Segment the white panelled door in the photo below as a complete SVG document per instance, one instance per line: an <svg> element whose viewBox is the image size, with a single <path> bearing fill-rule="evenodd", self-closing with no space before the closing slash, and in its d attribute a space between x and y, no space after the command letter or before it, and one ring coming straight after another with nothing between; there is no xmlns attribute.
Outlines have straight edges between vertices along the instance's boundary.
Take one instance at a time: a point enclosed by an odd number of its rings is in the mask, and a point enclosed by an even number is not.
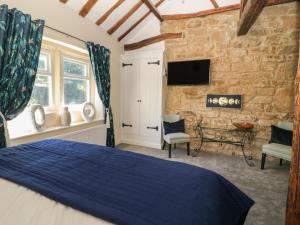
<svg viewBox="0 0 300 225"><path fill-rule="evenodd" d="M160 135L160 128L161 126L160 121L161 111L160 113L161 95L160 91L162 86L161 79L162 81L161 70L161 62L156 56L151 58L145 58L141 59L140 66L142 72L140 74L140 94L141 98L140 107L140 135L145 136L155 136Z"/></svg>
<svg viewBox="0 0 300 225"><path fill-rule="evenodd" d="M139 64L137 60L130 60L126 61L123 61L122 66L122 75L121 73L122 85L121 89L122 97L121 95L122 101L122 131L127 134L137 135L139 132L139 107L138 100L139 92L138 94L139 89L138 66Z"/></svg>
<svg viewBox="0 0 300 225"><path fill-rule="evenodd" d="M162 104L162 67L163 53L161 52L142 52L134 54L126 54L122 56L121 74L122 80L121 78L122 119L121 123L122 137L122 143L134 144L156 148L161 148L161 126Z"/></svg>

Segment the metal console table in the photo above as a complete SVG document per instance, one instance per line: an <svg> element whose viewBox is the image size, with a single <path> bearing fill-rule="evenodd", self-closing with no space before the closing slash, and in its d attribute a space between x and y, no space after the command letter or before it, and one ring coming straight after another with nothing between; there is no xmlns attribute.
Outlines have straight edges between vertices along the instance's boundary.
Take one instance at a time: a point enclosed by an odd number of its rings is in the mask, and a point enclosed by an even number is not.
<svg viewBox="0 0 300 225"><path fill-rule="evenodd" d="M240 147L243 154L243 156L247 164L252 168L255 164L251 161L253 157L245 155L245 147L247 143L247 141L250 145L254 135L253 134L253 129L237 129L239 128L232 129L214 128L203 126L199 124L194 127L194 131L195 131L197 136L196 138L201 141L200 142L200 146L198 148L194 149L195 153L193 156L197 156L197 155L201 150L202 146L204 142L211 142L225 144L229 144L234 145ZM204 133L209 132L214 133L214 134L209 136L213 136L215 137L210 137ZM228 136L232 136L232 139L229 139Z"/></svg>

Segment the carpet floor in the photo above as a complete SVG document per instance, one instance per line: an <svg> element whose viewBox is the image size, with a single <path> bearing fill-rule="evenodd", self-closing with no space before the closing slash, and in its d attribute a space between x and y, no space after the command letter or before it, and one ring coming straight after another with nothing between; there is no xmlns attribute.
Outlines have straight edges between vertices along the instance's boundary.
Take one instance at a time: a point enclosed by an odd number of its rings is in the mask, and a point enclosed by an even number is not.
<svg viewBox="0 0 300 225"><path fill-rule="evenodd" d="M255 205L251 209L246 220L245 225L285 225L285 213L289 173L289 164L285 163L281 166L279 166L279 161L266 162L265 170L260 170L260 161L255 161L255 167L248 167L243 158L239 156L230 156L205 152L200 152L197 157L187 156L185 149L174 149L172 152L172 161L177 161L209 169L218 173L225 177L239 188L255 201ZM168 152L165 150L154 149L138 146L122 144L117 147L124 150L125 150L152 156L168 160Z"/></svg>

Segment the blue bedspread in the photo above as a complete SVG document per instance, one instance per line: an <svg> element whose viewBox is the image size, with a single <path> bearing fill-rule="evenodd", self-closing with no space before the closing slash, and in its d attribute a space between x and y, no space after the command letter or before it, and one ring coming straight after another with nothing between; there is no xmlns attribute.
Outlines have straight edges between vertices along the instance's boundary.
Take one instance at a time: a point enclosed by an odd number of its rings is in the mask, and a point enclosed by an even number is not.
<svg viewBox="0 0 300 225"><path fill-rule="evenodd" d="M239 225L243 224L248 211L254 203L253 201L223 177L211 171L186 164L168 161L116 149L82 143L59 140L47 140L0 150L0 177L24 186L44 195L53 200L103 219L117 224L140 225Z"/></svg>

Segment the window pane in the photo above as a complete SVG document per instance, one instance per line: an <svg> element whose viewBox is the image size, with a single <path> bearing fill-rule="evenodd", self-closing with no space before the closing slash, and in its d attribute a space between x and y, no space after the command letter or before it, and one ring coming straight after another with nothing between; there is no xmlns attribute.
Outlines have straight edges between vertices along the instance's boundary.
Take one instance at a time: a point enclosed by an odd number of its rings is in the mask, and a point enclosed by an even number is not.
<svg viewBox="0 0 300 225"><path fill-rule="evenodd" d="M39 57L38 71L39 70L44 71L48 71L48 55L44 54L41 53Z"/></svg>
<svg viewBox="0 0 300 225"><path fill-rule="evenodd" d="M88 88L87 85L88 85L86 80L81 80L64 78L64 101L65 105L80 104L85 103L83 102L87 101L87 92Z"/></svg>
<svg viewBox="0 0 300 225"><path fill-rule="evenodd" d="M37 75L34 86L31 98L29 104L29 105L34 104L40 104L43 106L50 106L51 104L51 84L51 80L50 76L47 76Z"/></svg>
<svg viewBox="0 0 300 225"><path fill-rule="evenodd" d="M87 72L87 68L86 64L75 61L68 59L65 58L64 61L64 74L67 75L84 76L86 76Z"/></svg>

